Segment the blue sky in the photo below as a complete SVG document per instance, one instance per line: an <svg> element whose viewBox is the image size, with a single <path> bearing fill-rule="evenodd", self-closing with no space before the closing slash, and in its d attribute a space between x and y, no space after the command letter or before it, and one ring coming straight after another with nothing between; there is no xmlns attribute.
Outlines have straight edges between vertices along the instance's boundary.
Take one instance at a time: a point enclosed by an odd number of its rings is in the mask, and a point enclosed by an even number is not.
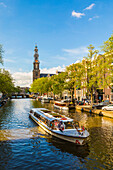
<svg viewBox="0 0 113 170"><path fill-rule="evenodd" d="M58 67L58 66L63 67L73 63L78 60L82 60L83 57L87 55L87 46L91 44L98 48L110 37L113 32L113 0L55 0L0 0L0 44L3 44L4 54L4 67L9 70L10 70L13 75L19 72L24 75L31 72L33 68L33 59L35 43L37 43L39 51L40 69L43 70L44 68L48 69Z"/></svg>

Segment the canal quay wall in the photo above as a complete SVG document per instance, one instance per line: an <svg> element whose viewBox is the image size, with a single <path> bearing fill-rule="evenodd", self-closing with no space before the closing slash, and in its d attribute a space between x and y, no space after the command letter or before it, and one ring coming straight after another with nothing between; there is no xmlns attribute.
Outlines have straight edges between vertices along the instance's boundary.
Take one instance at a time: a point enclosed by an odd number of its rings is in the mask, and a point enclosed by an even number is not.
<svg viewBox="0 0 113 170"><path fill-rule="evenodd" d="M85 105L81 106L77 105L76 108L76 110L80 110L86 112L97 114L97 115L102 116L108 117L113 119L113 111L106 111L99 109L91 109L91 106L85 106L87 105L83 106Z"/></svg>

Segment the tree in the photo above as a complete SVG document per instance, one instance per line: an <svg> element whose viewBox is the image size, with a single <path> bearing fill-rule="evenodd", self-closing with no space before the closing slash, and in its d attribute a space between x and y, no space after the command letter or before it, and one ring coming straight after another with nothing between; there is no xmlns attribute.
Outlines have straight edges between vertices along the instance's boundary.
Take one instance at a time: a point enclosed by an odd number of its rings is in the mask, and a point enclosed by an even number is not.
<svg viewBox="0 0 113 170"><path fill-rule="evenodd" d="M16 91L16 89L14 85L13 79L10 73L4 69L2 69L4 70L0 69L0 92L4 93L3 94L3 95L10 94L11 94L11 93ZM3 53L4 53L1 43L0 45L0 63L3 64Z"/></svg>
<svg viewBox="0 0 113 170"><path fill-rule="evenodd" d="M68 77L67 77L65 89L66 87L71 93L71 99L73 102L74 96L74 89L78 89L81 88L81 84L83 73L83 67L81 63L81 62L77 63L71 65L66 68L66 72L68 73Z"/></svg>
<svg viewBox="0 0 113 170"><path fill-rule="evenodd" d="M105 52L105 53L109 52L113 52L113 33L110 38L106 41L104 43L101 47L101 50Z"/></svg>
<svg viewBox="0 0 113 170"><path fill-rule="evenodd" d="M15 92L20 93L21 92L21 88L22 87L18 86L16 87L15 88Z"/></svg>
<svg viewBox="0 0 113 170"><path fill-rule="evenodd" d="M47 93L48 96L48 93L51 89L51 85L49 77L43 77L35 80L34 81L31 85L30 92L39 93L42 95L43 93Z"/></svg>
<svg viewBox="0 0 113 170"><path fill-rule="evenodd" d="M52 90L55 96L55 94L60 94L60 98L62 98L62 92L64 91L65 87L65 82L67 75L67 73L65 72L61 72L63 73L59 73L58 75L55 75L51 77L52 85Z"/></svg>
<svg viewBox="0 0 113 170"><path fill-rule="evenodd" d="M105 53L101 55L99 59L99 63L101 63L99 69L100 67L100 81L104 83L101 83L101 85L103 88L108 87L112 90L113 90L113 33L110 38L106 41L105 41L103 46L101 46L101 50Z"/></svg>
<svg viewBox="0 0 113 170"><path fill-rule="evenodd" d="M88 54L86 58L85 56L85 60L82 62L84 67L84 71L85 75L84 73L85 81L84 86L87 90L87 94L91 96L91 106L93 102L93 95L96 89L98 88L97 79L98 78L97 75L98 70L97 69L97 58L98 50L95 50L94 47L95 46L89 45L88 49L89 53Z"/></svg>
<svg viewBox="0 0 113 170"><path fill-rule="evenodd" d="M4 70L0 70L0 91L4 94L2 95L9 94L10 94L15 91L15 86L14 85L13 78L12 78L10 73L7 71L3 69Z"/></svg>

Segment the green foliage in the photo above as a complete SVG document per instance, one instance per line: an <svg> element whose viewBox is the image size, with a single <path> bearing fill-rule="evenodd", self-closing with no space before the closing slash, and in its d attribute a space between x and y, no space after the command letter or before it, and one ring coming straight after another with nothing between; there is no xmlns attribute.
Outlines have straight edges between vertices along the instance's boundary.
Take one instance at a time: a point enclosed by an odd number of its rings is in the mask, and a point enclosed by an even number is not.
<svg viewBox="0 0 113 170"><path fill-rule="evenodd" d="M98 74L99 72L98 76L99 80L98 78L98 84L101 88L110 87L108 88L112 89L113 75L113 54L111 53L105 53L105 54L98 56Z"/></svg>
<svg viewBox="0 0 113 170"><path fill-rule="evenodd" d="M21 90L20 86L16 86L18 87L15 87L15 92L20 93L21 91Z"/></svg>
<svg viewBox="0 0 113 170"><path fill-rule="evenodd" d="M0 70L0 91L4 94L9 94L15 91L15 89L14 85L13 80L9 72L3 69L4 70Z"/></svg>
<svg viewBox="0 0 113 170"><path fill-rule="evenodd" d="M78 62L80 63L76 63L71 65L66 68L66 72L68 73L68 78L66 82L67 82L67 86L66 84L67 89L71 90L72 89L76 87L79 88L81 87L81 83L84 72L83 66L82 63Z"/></svg>
<svg viewBox="0 0 113 170"><path fill-rule="evenodd" d="M87 90L87 94L91 95L91 104L93 100L93 93L97 91L96 90L98 87L97 80L98 82L98 75L97 77L98 73L97 66L97 62L98 50L95 50L94 46L90 45L89 44L88 50L89 52L87 56L83 62L84 70L85 74L85 78L86 78L84 82L85 82L85 87Z"/></svg>
<svg viewBox="0 0 113 170"><path fill-rule="evenodd" d="M61 73L57 75L53 75L52 77L44 77L34 80L34 81L31 86L30 91L31 92L37 93L39 92L41 94L47 93L48 95L48 92L53 92L55 94L62 94L62 92L64 89L66 74L67 73Z"/></svg>
<svg viewBox="0 0 113 170"><path fill-rule="evenodd" d="M51 77L52 85L52 89L54 94L60 94L60 97L62 97L62 93L65 88L65 82L67 75L67 73L65 72L61 72L63 73L59 73L58 75L55 75Z"/></svg>
<svg viewBox="0 0 113 170"><path fill-rule="evenodd" d="M100 79L101 85L104 89L104 87L110 87L108 88L113 89L112 82L113 84L113 33L110 38L106 41L105 41L103 46L101 46L101 50L106 53L102 54L104 55L101 55L98 61L99 63L99 67Z"/></svg>
<svg viewBox="0 0 113 170"><path fill-rule="evenodd" d="M49 78L42 78L35 80L31 86L30 92L31 91L33 92L47 93L52 91L54 94L58 94L62 95L63 90L67 89L71 91L70 92L74 91L75 87L77 89L86 89L87 94L91 96L91 100L93 100L93 98L92 98L94 93L97 93L97 89L102 88L108 87L112 89L113 85L113 33L110 38L106 41L105 41L103 46L102 47L102 51L106 52L102 55L98 55L99 51L95 49L93 45L89 45L88 50L89 52L87 56L83 58L82 62L76 63L71 65L66 68L66 71L57 75L55 75Z"/></svg>
<svg viewBox="0 0 113 170"><path fill-rule="evenodd" d="M105 52L109 52L113 51L113 33L110 38L106 41L105 41L103 46L101 46L101 50Z"/></svg>
<svg viewBox="0 0 113 170"><path fill-rule="evenodd" d="M25 93L30 93L29 89L27 88L25 88Z"/></svg>
<svg viewBox="0 0 113 170"><path fill-rule="evenodd" d="M68 80L70 81L67 81L67 87L69 90L73 90L73 88L79 89L77 88L83 89L87 89L88 95L89 93L92 97L93 95L93 94L96 88L98 87L97 82L97 69L96 71L97 66L96 62L98 51L93 49L95 48L91 45L89 45L88 49L89 53L88 53L87 57L86 57L81 61L83 62L76 63L69 66L66 71L68 72Z"/></svg>
<svg viewBox="0 0 113 170"><path fill-rule="evenodd" d="M74 94L74 89L77 89L82 87L82 80L84 73L84 69L82 68L84 68L81 62L77 63L71 65L66 68L66 72L68 73L68 77L66 81L66 85L65 88L66 88L70 91L71 95L71 99L73 102Z"/></svg>
<svg viewBox="0 0 113 170"><path fill-rule="evenodd" d="M49 78L50 77L43 77L35 80L34 81L31 86L30 91L31 92L38 93L39 91L40 94L47 93L50 91L51 87L51 82Z"/></svg>

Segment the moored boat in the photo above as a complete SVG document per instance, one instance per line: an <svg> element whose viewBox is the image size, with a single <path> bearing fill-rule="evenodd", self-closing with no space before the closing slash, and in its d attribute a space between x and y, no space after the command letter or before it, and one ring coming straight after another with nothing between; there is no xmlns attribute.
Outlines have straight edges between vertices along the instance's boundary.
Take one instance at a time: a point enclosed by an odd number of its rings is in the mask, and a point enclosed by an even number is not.
<svg viewBox="0 0 113 170"><path fill-rule="evenodd" d="M50 101L51 100L47 97L43 97L41 101L43 103L49 103Z"/></svg>
<svg viewBox="0 0 113 170"><path fill-rule="evenodd" d="M85 141L89 135L88 131L83 127L84 128L80 128L77 124L74 123L73 119L67 117L51 111L47 109L43 108L34 108L30 111L29 115L41 128L51 135L64 140L67 141L80 145L86 144L85 143Z"/></svg>
<svg viewBox="0 0 113 170"><path fill-rule="evenodd" d="M55 101L54 103L54 107L61 110L66 110L75 109L75 106L74 105L69 103L70 102L66 102L63 100L61 101Z"/></svg>

